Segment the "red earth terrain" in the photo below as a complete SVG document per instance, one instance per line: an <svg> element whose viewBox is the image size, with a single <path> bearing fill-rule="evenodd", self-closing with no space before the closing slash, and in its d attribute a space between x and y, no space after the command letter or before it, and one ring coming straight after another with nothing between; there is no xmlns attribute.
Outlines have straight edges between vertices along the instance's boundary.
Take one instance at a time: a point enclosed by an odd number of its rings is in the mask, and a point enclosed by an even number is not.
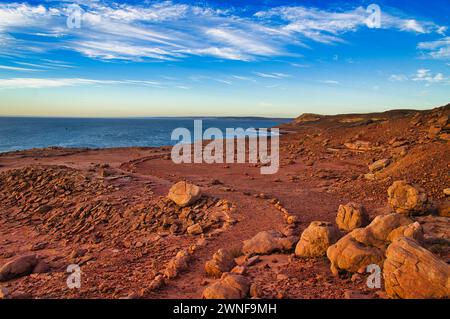
<svg viewBox="0 0 450 319"><path fill-rule="evenodd" d="M174 164L170 157L171 148L64 149L54 148L12 152L0 154L0 267L22 256L36 255L41 264L39 271L0 282L10 298L201 298L205 288L218 280L205 273L205 264L219 248L232 252L236 264L245 264L248 258L241 253L242 243L262 231L273 230L299 238L304 229L313 221L335 222L339 205L354 202L363 205L371 218L391 212L386 191L395 180L404 180L425 189L429 204L427 216L412 217L422 225L425 237L424 247L448 265L450 261L448 207L449 170L450 166L449 121L450 105L427 111L400 110L374 114L323 116L306 114L280 127L280 168L275 175L260 175L260 164ZM244 276L252 285L253 295L262 298L388 298L383 288L373 289L366 285L367 273L333 275L328 257L300 258L294 254L295 245L290 249L274 251L260 256L258 262L245 268ZM188 207L180 208L166 197L172 185L183 180L198 185L203 193L201 200ZM189 264L172 278L163 275L168 264L182 249L190 253ZM69 264L78 264L81 270L81 288L69 289L66 283L69 274L65 270ZM389 159L388 165L372 174L368 166L381 159ZM199 223L202 231L193 233L188 227ZM155 286L155 278L166 277L163 284Z"/></svg>

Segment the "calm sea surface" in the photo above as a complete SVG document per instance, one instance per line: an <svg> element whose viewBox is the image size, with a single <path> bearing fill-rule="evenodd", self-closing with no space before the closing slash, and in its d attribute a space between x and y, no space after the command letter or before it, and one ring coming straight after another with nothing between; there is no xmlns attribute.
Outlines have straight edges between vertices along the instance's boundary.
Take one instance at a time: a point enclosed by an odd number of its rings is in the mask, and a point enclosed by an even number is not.
<svg viewBox="0 0 450 319"><path fill-rule="evenodd" d="M174 129L180 127L188 128L193 133L194 118L150 118L128 119L102 119L68 118L41 118L19 117L0 117L0 152L55 146L64 147L79 147L98 148L144 146L155 146L172 145L178 142L171 140L171 134ZM225 128L268 128L289 121L282 119L228 118L203 118L203 129L214 127L221 129L225 133Z"/></svg>

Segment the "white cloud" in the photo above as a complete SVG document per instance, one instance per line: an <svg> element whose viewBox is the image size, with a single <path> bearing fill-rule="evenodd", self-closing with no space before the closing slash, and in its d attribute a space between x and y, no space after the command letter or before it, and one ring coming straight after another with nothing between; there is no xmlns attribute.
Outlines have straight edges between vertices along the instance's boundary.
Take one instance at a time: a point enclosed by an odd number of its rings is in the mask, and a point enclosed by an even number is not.
<svg viewBox="0 0 450 319"><path fill-rule="evenodd" d="M217 9L205 4L184 4L167 1L144 2L140 4L124 4L104 0L92 1L83 0L69 1L47 1L40 5L34 5L23 3L0 4L0 53L29 55L30 52L43 52L55 49L65 48L95 59L107 60L116 59L139 61L148 59L157 60L167 60L182 59L192 55L210 56L222 59L252 61L266 57L294 55L288 50L293 46L305 46L305 40L329 44L345 42L344 34L366 28L367 11L363 7L347 10L337 10L333 11L301 6L282 6L250 14L247 9ZM408 17L388 13L382 10L382 28L419 33L445 33L446 27ZM65 24L68 5L73 3L81 4L83 9L81 29L68 29ZM438 57L448 57L448 46L429 53ZM38 36L41 40L25 40L22 34Z"/></svg>
<svg viewBox="0 0 450 319"><path fill-rule="evenodd" d="M107 59L105 60L117 59L139 60L142 58L151 58L161 60L173 60L174 53L166 51L157 47L143 46L137 46L119 42L102 42L87 41L76 43L73 47L76 51L80 52L89 57Z"/></svg>
<svg viewBox="0 0 450 319"><path fill-rule="evenodd" d="M12 71L30 72L32 72L39 71L39 70L27 68L17 67L10 66L0 65L0 69Z"/></svg>
<svg viewBox="0 0 450 319"><path fill-rule="evenodd" d="M323 81L318 81L325 84L334 85L339 85L340 83L339 81L333 80L321 80Z"/></svg>
<svg viewBox="0 0 450 319"><path fill-rule="evenodd" d="M53 79L31 78L13 78L9 79L0 79L0 88L3 89L31 88L56 88L61 87L74 86L94 84L117 84L121 82L117 81L104 81L87 79L75 78L57 78Z"/></svg>
<svg viewBox="0 0 450 319"><path fill-rule="evenodd" d="M55 88L69 87L93 85L117 85L121 84L126 85L139 85L157 87L163 87L162 83L157 81L141 80L101 80L81 78L10 78L6 79L0 79L0 89L32 89Z"/></svg>
<svg viewBox="0 0 450 319"><path fill-rule="evenodd" d="M444 38L434 41L424 42L420 42L418 45L418 49L425 51L428 56L435 59L450 59L450 37L444 37Z"/></svg>
<svg viewBox="0 0 450 319"><path fill-rule="evenodd" d="M258 72L254 72L254 74L260 77L265 78L269 78L278 79L290 77L290 75L289 74L279 73L268 73Z"/></svg>
<svg viewBox="0 0 450 319"><path fill-rule="evenodd" d="M402 82L408 80L408 77L406 75L402 74L393 74L389 77L389 81L396 82Z"/></svg>
<svg viewBox="0 0 450 319"><path fill-rule="evenodd" d="M436 83L440 83L445 81L447 80L443 74L442 73L438 73L434 74L428 69L418 69L415 75L412 79L413 81L420 82L425 82L428 84Z"/></svg>

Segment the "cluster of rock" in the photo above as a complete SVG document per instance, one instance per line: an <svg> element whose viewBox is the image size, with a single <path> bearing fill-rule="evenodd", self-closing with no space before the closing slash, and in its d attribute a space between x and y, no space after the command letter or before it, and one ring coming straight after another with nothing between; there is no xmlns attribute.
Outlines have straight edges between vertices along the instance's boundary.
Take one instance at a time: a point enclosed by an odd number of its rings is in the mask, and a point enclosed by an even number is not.
<svg viewBox="0 0 450 319"><path fill-rule="evenodd" d="M221 229L224 225L234 223L231 214L233 206L230 202L201 195L200 189L196 186L188 183L182 182L175 184L169 192L168 198L164 197L149 200L144 203L131 206L123 211L122 205L113 200L99 199L94 196L105 190L102 183L82 175L79 171L65 167L57 166L49 167L33 167L10 171L0 174L0 200L11 206L5 217L15 222L19 221L25 224L33 225L38 232L52 236L55 240L66 239L79 243L97 243L105 239L112 239L127 235L131 231L154 232L178 235L184 234L199 235L214 229ZM179 185L184 185L185 194L180 190Z"/></svg>
<svg viewBox="0 0 450 319"><path fill-rule="evenodd" d="M450 296L450 266L421 246L424 241L424 232L422 226L407 216L423 214L427 211L427 197L424 191L419 187L409 184L404 181L396 181L388 190L388 201L395 213L377 216L368 226L355 228L327 249L327 256L331 263L331 270L336 275L342 272L357 273L364 273L369 265L374 264L383 269L383 275L385 283L385 289L388 295L395 298L444 298Z"/></svg>
<svg viewBox="0 0 450 319"><path fill-rule="evenodd" d="M5 208L18 208L11 217L15 219L27 219L32 214L44 214L51 210L54 206L61 206L61 204L72 200L78 195L88 196L89 195L101 195L106 189L102 183L93 178L83 174L78 170L62 166L32 166L25 168L10 170L0 173L0 200Z"/></svg>
<svg viewBox="0 0 450 319"><path fill-rule="evenodd" d="M438 138L445 141L450 141L450 126L449 119L448 115L444 114L436 118L431 125L428 132L428 136L431 140L432 139Z"/></svg>
<svg viewBox="0 0 450 319"><path fill-rule="evenodd" d="M139 205L132 207L125 212L123 216L132 221L131 226L131 230L136 231L149 231L161 233L168 233L176 235L186 234L193 235L199 235L215 229L219 229L227 225L236 223L231 214L234 209L233 204L227 200L204 196L201 196L198 189L194 194L191 191L195 185L186 183L187 187L185 196L180 192L176 195L172 192L172 188L167 198L163 197L159 198L156 203L149 205ZM181 206L176 203L181 203Z"/></svg>

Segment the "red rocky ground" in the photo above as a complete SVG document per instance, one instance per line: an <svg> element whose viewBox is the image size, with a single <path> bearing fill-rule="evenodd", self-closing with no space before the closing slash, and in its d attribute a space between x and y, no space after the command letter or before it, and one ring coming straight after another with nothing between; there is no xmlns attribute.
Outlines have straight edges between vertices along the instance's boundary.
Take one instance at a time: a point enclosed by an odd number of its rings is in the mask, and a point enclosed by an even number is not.
<svg viewBox="0 0 450 319"><path fill-rule="evenodd" d="M205 286L217 280L206 276L204 265L218 249L223 248L239 251L242 242L261 231L275 229L298 236L313 220L335 222L338 205L353 201L364 205L371 217L388 212L387 189L395 180L405 179L424 188L432 204L431 211L438 215L449 201L443 191L450 186L449 106L427 111L394 111L376 114L327 116L303 115L290 124L282 126L280 153L281 167L276 175L261 175L259 165L249 164L174 164L170 159L170 147L90 150L80 149L47 149L13 152L0 155L0 266L20 256L35 254L46 265L43 271L0 283L8 292L8 297L57 298L200 298ZM246 269L246 276L258 289L260 298L377 298L386 296L382 291L366 288L364 275L336 277L331 274L328 258L301 259L294 256L292 250L260 256L260 261ZM425 235L436 240L426 247L446 262L450 261L449 247L450 229L447 217L419 217L426 231ZM201 187L204 196L191 207L181 208L166 198L169 188L180 180L187 180ZM154 278L164 270L171 259L183 248L193 255L186 269L157 289L152 288ZM81 289L68 289L66 267L74 263L80 265L82 272ZM385 157L391 163L380 171L370 175L368 165ZM282 211L296 217L298 222L288 228ZM199 223L202 234L189 234L188 227ZM243 262L243 257L238 257L237 264ZM276 198L281 205L274 205Z"/></svg>

